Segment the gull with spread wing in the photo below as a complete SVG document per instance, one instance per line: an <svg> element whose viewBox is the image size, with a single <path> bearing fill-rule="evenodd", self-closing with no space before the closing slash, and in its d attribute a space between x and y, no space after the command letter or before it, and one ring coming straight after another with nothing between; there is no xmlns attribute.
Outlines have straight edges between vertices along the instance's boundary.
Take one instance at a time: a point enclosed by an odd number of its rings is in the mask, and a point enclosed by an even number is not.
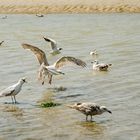
<svg viewBox="0 0 140 140"><path fill-rule="evenodd" d="M13 103L17 104L15 103L17 103L15 95L16 96L21 90L22 86L26 81L26 79L24 78L20 78L22 79L18 79L20 80L15 84L11 86L9 86L9 87L5 89L0 92L0 97L4 97L11 96L12 102Z"/></svg>
<svg viewBox="0 0 140 140"><path fill-rule="evenodd" d="M87 64L83 61L74 57L68 56L64 56L57 60L53 65L49 65L49 64L46 57L45 53L40 49L34 46L27 44L22 44L22 47L25 49L31 50L36 56L40 64L40 66L38 76L39 79L42 80L42 85L44 84L45 76L48 75L49 83L50 85L52 81L52 76L55 75L64 74L61 70L60 72L60 68L65 65L69 63L72 63L82 67L85 67L86 65Z"/></svg>
<svg viewBox="0 0 140 140"><path fill-rule="evenodd" d="M51 44L52 51L49 53L56 55L54 54L59 54L62 49L63 48L58 48L57 45L56 41L52 39L47 37L43 37L45 41L52 43Z"/></svg>

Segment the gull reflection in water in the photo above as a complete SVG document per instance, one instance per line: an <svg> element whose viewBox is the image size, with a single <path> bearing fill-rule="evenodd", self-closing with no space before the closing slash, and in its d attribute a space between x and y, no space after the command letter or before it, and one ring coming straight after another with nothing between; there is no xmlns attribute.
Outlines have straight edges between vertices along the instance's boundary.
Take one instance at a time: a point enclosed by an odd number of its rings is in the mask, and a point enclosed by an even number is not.
<svg viewBox="0 0 140 140"><path fill-rule="evenodd" d="M87 135L85 136L93 137L94 135L94 139L96 137L104 137L104 134L106 133L104 133L106 129L105 126L102 125L95 122L88 122L82 121L84 122L77 122L76 124L81 127L81 131L80 131L82 135Z"/></svg>

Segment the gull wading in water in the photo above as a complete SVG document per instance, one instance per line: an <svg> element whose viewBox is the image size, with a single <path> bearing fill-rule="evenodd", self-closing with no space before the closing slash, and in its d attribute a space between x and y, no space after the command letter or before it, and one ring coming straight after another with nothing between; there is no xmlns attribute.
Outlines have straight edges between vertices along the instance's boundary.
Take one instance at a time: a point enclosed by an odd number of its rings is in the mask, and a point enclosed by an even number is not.
<svg viewBox="0 0 140 140"><path fill-rule="evenodd" d="M56 55L54 54L59 54L62 49L63 48L58 48L57 45L56 41L52 39L47 37L43 37L45 41L52 43L51 44L52 51L49 53Z"/></svg>
<svg viewBox="0 0 140 140"><path fill-rule="evenodd" d="M7 19L7 16L3 16L2 19Z"/></svg>
<svg viewBox="0 0 140 140"><path fill-rule="evenodd" d="M0 97L2 97L11 96L12 102L13 103L17 104L15 103L17 103L15 95L16 96L21 90L22 86L26 81L26 79L24 78L20 78L22 79L18 79L20 80L15 84L11 86L9 86L9 87L5 89L0 92Z"/></svg>
<svg viewBox="0 0 140 140"><path fill-rule="evenodd" d="M44 17L44 15L42 14L36 14L37 17Z"/></svg>
<svg viewBox="0 0 140 140"><path fill-rule="evenodd" d="M88 116L91 116L91 122L92 120L92 116L96 115L100 115L104 113L105 112L111 113L111 114L113 113L104 106L100 106L95 103L89 103L91 102L87 103L76 103L73 105L66 105L69 107L73 109L75 109L86 115L86 122L88 120Z"/></svg>
<svg viewBox="0 0 140 140"><path fill-rule="evenodd" d="M106 71L107 71L110 66L112 66L112 64L108 64L100 63L96 60L92 61L94 62L90 62L93 63L93 70Z"/></svg>
<svg viewBox="0 0 140 140"><path fill-rule="evenodd" d="M59 70L61 67L69 63L72 63L82 67L86 67L86 63L83 61L74 57L68 56L64 56L57 60L53 65L49 65L49 64L46 57L45 53L40 49L34 46L27 44L22 44L22 47L25 49L31 50L36 56L40 64L39 72L38 75L38 79L42 81L42 85L44 84L45 76L48 75L49 83L50 85L52 81L52 76L55 75L64 74L63 72Z"/></svg>

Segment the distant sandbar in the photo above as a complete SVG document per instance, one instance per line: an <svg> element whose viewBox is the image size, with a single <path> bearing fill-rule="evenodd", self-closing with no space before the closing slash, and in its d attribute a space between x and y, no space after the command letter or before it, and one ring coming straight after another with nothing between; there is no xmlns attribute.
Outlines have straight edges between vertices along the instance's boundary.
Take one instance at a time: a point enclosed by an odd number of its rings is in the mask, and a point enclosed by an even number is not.
<svg viewBox="0 0 140 140"><path fill-rule="evenodd" d="M104 13L110 13L117 12L122 13L120 12L135 13L139 13L140 11L140 0L0 0L0 13L4 13L4 14L8 13L13 14L22 14L20 13L27 14L35 14L40 13L44 14L53 13L99 13L97 12Z"/></svg>

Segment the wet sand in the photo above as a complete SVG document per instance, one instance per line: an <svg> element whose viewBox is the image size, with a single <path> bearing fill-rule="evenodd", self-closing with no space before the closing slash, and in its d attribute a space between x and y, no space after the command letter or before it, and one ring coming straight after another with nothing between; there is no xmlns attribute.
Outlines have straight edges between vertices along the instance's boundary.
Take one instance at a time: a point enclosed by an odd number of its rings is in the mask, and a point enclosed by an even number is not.
<svg viewBox="0 0 140 140"><path fill-rule="evenodd" d="M96 0L68 0L70 1L62 0L20 0L0 0L0 13L4 13L21 14L33 14L40 13L44 14L51 13L103 13L101 12L107 13L111 13L116 12L120 13L122 12L135 13L139 13L140 11L140 1L138 0Z"/></svg>

